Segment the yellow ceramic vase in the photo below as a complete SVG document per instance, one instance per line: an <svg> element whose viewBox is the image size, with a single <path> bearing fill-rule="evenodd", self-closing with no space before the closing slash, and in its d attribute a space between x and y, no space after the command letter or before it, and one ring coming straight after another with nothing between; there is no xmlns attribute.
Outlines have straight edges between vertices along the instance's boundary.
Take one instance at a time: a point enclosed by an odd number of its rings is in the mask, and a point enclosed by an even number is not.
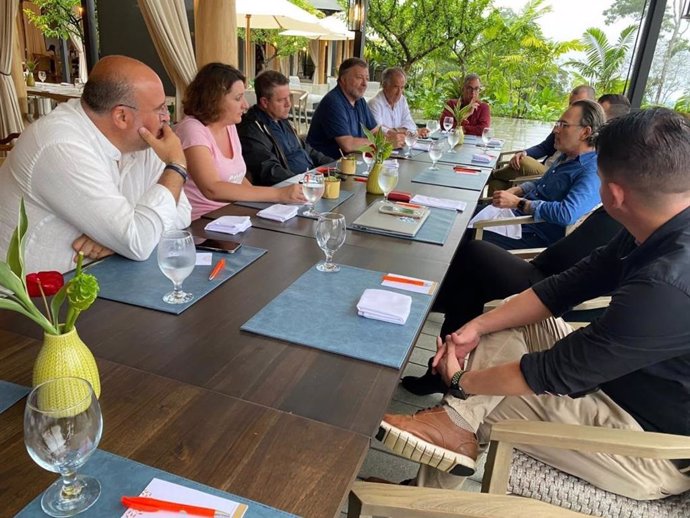
<svg viewBox="0 0 690 518"><path fill-rule="evenodd" d="M375 194L383 194L383 190L381 188L379 184L379 177L383 164L378 162L373 164L370 172L367 179L366 189L368 193Z"/></svg>
<svg viewBox="0 0 690 518"><path fill-rule="evenodd" d="M99 398L101 390L99 374L95 360L91 352L78 335L77 331L74 329L67 333L59 335L44 334L44 341L35 363L33 373L33 387L37 386L42 383L49 380L62 377L77 377L85 379L90 383L97 398Z"/></svg>

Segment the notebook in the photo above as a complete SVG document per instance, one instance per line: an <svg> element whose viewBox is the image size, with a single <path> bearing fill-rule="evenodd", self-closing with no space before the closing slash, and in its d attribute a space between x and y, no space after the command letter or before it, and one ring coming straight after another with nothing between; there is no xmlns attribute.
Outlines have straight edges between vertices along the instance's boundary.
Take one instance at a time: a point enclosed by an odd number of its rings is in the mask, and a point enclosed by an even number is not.
<svg viewBox="0 0 690 518"><path fill-rule="evenodd" d="M355 228L373 229L396 235L414 237L422 226L428 217L430 212L428 208L424 207L420 217L411 217L403 215L397 215L380 212L380 208L386 202L378 201L368 207L351 225Z"/></svg>

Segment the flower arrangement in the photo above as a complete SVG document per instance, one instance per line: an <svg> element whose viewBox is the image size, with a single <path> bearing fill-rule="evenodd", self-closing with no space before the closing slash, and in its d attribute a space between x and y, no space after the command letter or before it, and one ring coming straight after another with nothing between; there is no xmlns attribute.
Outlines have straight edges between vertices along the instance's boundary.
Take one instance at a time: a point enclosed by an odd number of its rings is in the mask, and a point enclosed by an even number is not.
<svg viewBox="0 0 690 518"><path fill-rule="evenodd" d="M461 102L458 98L458 100L454 107L447 103L445 104L443 108L451 113L455 120L457 125L460 126L463 121L468 118L471 110L472 109L471 104L461 107Z"/></svg>
<svg viewBox="0 0 690 518"><path fill-rule="evenodd" d="M361 147L357 150L363 153L369 153L373 155L375 164L382 164L384 160L389 158L393 151L393 146L387 139L385 133L381 130L374 134L370 130L363 126L361 126L370 144Z"/></svg>
<svg viewBox="0 0 690 518"><path fill-rule="evenodd" d="M7 309L23 314L41 326L45 333L51 335L61 335L73 330L77 317L93 303L99 291L99 286L95 277L82 271L83 254L79 253L75 275L66 284L61 273L56 271L41 272L24 275L24 238L28 226L24 202L22 198L18 219L18 224L12 236L8 249L6 262L0 261L0 289L4 291L5 297L0 297L0 309ZM32 301L32 297L41 297L45 307L46 314L42 313ZM67 309L64 324L59 322L61 306L67 299ZM46 297L54 295L49 305Z"/></svg>

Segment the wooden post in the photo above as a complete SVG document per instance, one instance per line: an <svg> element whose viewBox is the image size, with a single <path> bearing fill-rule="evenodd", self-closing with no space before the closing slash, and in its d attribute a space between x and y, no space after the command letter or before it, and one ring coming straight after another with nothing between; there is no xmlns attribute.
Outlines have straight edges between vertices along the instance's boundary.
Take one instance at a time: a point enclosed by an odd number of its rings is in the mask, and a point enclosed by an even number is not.
<svg viewBox="0 0 690 518"><path fill-rule="evenodd" d="M208 63L216 61L238 66L237 25L235 0L195 0L194 6L195 12L195 27L196 61L199 68Z"/></svg>
<svg viewBox="0 0 690 518"><path fill-rule="evenodd" d="M326 41L319 41L319 50L318 54L319 64L320 65L319 70L318 84L324 84L326 75Z"/></svg>
<svg viewBox="0 0 690 518"><path fill-rule="evenodd" d="M341 40L336 42L336 52L335 67L335 73L336 77L340 66L343 60L344 48L346 42Z"/></svg>
<svg viewBox="0 0 690 518"><path fill-rule="evenodd" d="M22 63L24 57L24 53L21 48L19 31L15 30L14 34L12 64L11 71L12 79L16 89L17 97L21 113L24 118L28 112L28 105L26 84L23 72Z"/></svg>

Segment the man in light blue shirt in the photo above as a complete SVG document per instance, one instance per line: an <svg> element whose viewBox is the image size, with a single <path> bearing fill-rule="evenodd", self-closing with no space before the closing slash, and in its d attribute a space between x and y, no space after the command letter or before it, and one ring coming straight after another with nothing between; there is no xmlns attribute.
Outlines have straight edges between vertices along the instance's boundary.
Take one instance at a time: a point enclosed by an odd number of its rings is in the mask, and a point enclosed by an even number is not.
<svg viewBox="0 0 690 518"><path fill-rule="evenodd" d="M573 224L600 203L596 153L593 146L593 137L605 122L605 115L601 107L595 101L581 100L573 103L554 126L555 148L563 154L559 160L550 167L541 179L504 190L494 191L492 204L496 207L514 209L517 215L533 215L539 223L522 225L522 239L514 239L492 232L485 232L484 239L506 249L532 248L548 246L564 236L566 226Z"/></svg>

